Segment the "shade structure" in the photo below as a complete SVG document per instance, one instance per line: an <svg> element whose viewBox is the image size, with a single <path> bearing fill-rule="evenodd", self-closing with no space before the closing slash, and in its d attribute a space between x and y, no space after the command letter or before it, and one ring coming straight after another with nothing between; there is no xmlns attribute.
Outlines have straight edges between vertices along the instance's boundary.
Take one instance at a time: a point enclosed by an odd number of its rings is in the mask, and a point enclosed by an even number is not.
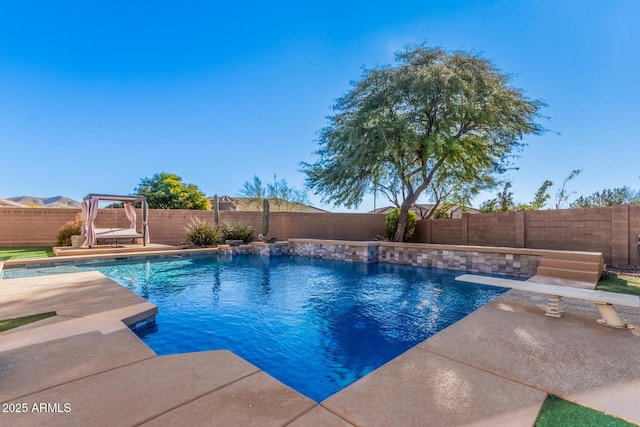
<svg viewBox="0 0 640 427"><path fill-rule="evenodd" d="M82 207L82 237L84 237L84 246L92 247L97 243L95 220L98 213L100 201L106 201L123 202L126 215L130 222L130 229L135 232L136 228L137 217L134 206L134 202L140 202L142 209L142 230L143 244L146 246L150 241L148 223L148 204L144 196L107 195L105 194L89 194L83 198ZM101 233L101 236L107 237L108 234Z"/></svg>

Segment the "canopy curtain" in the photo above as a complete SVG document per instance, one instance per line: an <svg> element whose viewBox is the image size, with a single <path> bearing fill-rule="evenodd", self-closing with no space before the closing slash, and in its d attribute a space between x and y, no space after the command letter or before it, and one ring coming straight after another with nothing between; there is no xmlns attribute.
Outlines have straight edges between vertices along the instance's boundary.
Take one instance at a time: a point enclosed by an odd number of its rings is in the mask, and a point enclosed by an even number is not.
<svg viewBox="0 0 640 427"><path fill-rule="evenodd" d="M85 241L84 245L91 247L96 244L96 235L94 222L98 213L99 197L93 196L88 200L83 200L82 209L83 224L82 229L82 235L85 237Z"/></svg>
<svg viewBox="0 0 640 427"><path fill-rule="evenodd" d="M124 205L125 213L130 222L130 228L135 230L136 228L136 220L137 218L133 202L125 202Z"/></svg>
<svg viewBox="0 0 640 427"><path fill-rule="evenodd" d="M87 199L82 200L81 213L82 217L81 232L81 237L85 238L85 242L86 241L86 237L88 233L87 226L88 228L88 208L89 204Z"/></svg>
<svg viewBox="0 0 640 427"><path fill-rule="evenodd" d="M148 224L148 204L146 200L146 198L142 203L142 213L143 227L144 243L145 245L150 243L150 240Z"/></svg>

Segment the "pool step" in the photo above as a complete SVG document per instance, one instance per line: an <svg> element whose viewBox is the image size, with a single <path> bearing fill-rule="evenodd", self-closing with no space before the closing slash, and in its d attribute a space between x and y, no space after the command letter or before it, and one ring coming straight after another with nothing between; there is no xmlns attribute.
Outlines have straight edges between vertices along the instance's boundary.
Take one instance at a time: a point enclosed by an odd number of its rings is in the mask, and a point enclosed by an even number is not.
<svg viewBox="0 0 640 427"><path fill-rule="evenodd" d="M545 251L540 261L540 264L537 270L537 275L558 278L568 279L591 283L595 286L599 280L604 268L603 256L599 253L573 252L551 251Z"/></svg>
<svg viewBox="0 0 640 427"><path fill-rule="evenodd" d="M545 276L562 278L581 281L588 282L597 283L600 276L600 272L593 272L589 271L568 269L548 267L538 267L537 274L540 276Z"/></svg>
<svg viewBox="0 0 640 427"><path fill-rule="evenodd" d="M583 261L564 260L560 259L554 259L542 258L540 262L540 267L547 267L559 269L563 269L594 272L599 272L600 268L599 262Z"/></svg>
<svg viewBox="0 0 640 427"><path fill-rule="evenodd" d="M548 250L540 250L539 252L543 259L568 260L567 261L598 262L602 261L602 254L598 252L590 252L570 251Z"/></svg>

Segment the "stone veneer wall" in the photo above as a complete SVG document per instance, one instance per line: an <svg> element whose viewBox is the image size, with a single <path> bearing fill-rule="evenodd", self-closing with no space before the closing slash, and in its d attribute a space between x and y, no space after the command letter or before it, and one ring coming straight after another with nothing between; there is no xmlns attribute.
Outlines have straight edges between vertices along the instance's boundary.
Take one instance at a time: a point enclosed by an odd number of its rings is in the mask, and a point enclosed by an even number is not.
<svg viewBox="0 0 640 427"><path fill-rule="evenodd" d="M388 243L380 243L378 260L381 262L403 264L424 267L444 268L492 274L528 277L535 275L542 256L515 249L500 247L482 247L447 245L406 244Z"/></svg>
<svg viewBox="0 0 640 427"><path fill-rule="evenodd" d="M289 244L289 254L329 259L360 262L380 262L410 265L424 267L444 268L492 274L528 277L535 275L542 256L535 251L500 247L473 247L450 245L437 245L383 242L366 242L330 241L307 239L290 239Z"/></svg>
<svg viewBox="0 0 640 427"><path fill-rule="evenodd" d="M289 244L285 241L283 242L268 243L260 242L254 242L251 244L253 253L258 254L262 256L274 256L285 255L289 253Z"/></svg>
<svg viewBox="0 0 640 427"><path fill-rule="evenodd" d="M289 239L289 254L296 255L314 257L319 258L358 262L378 262L378 242L363 242L307 239Z"/></svg>

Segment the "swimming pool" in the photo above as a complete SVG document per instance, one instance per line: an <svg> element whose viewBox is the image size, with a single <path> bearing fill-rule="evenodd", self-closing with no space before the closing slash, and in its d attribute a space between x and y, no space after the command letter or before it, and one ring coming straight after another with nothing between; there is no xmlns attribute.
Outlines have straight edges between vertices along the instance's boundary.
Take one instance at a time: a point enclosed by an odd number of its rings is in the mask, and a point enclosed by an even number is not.
<svg viewBox="0 0 640 427"><path fill-rule="evenodd" d="M159 355L218 349L229 349L289 386L319 402L345 387L501 294L505 290L455 282L454 278L460 271L424 269L401 265L353 263L292 256L262 257L255 255L221 255L152 261L121 261L83 265L61 265L49 267L4 269L4 278L93 270L97 270L157 305L157 332L141 337Z"/></svg>

